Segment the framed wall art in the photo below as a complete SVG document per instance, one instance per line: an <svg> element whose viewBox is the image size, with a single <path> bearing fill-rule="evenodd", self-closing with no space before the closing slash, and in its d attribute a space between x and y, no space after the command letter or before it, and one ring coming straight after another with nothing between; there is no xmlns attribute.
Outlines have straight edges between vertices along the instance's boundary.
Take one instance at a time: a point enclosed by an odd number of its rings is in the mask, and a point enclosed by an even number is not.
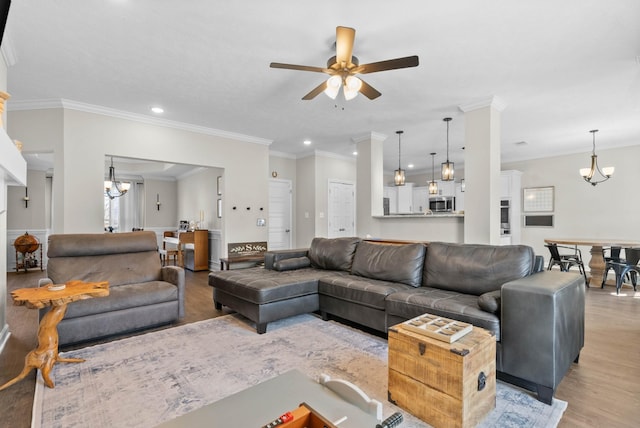
<svg viewBox="0 0 640 428"><path fill-rule="evenodd" d="M554 187L552 186L546 187L524 188L523 191L523 212L554 212Z"/></svg>

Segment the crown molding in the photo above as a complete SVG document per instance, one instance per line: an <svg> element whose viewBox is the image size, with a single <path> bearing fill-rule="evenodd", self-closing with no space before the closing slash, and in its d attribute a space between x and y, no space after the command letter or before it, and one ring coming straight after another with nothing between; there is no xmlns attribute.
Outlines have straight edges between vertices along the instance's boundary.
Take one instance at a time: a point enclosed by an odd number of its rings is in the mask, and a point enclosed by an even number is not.
<svg viewBox="0 0 640 428"><path fill-rule="evenodd" d="M296 155L289 153L282 152L276 151L271 151L270 149L269 154L269 156L280 157L278 158L295 159L293 160L297 159Z"/></svg>
<svg viewBox="0 0 640 428"><path fill-rule="evenodd" d="M356 161L355 157L346 156L330 152L315 150L313 153L314 155L323 157L327 158L331 158L341 160L352 162L356 163Z"/></svg>
<svg viewBox="0 0 640 428"><path fill-rule="evenodd" d="M353 137L351 138L352 142L356 143L360 143L360 142L373 140L380 141L384 141L389 137L386 135L381 133L373 132L372 130L372 132Z"/></svg>
<svg viewBox="0 0 640 428"><path fill-rule="evenodd" d="M495 96L491 96L477 101L475 102L459 106L460 110L465 113L482 108L487 107L492 107L501 113L507 107L507 103L499 97Z"/></svg>
<svg viewBox="0 0 640 428"><path fill-rule="evenodd" d="M76 101L63 99L42 99L44 100L22 101L15 101L8 104L8 111L34 110L60 108L79 111L96 114L148 124L160 126L202 134L220 137L245 142L263 145L272 145L272 140L200 126L191 124L132 113L101 106L84 103Z"/></svg>

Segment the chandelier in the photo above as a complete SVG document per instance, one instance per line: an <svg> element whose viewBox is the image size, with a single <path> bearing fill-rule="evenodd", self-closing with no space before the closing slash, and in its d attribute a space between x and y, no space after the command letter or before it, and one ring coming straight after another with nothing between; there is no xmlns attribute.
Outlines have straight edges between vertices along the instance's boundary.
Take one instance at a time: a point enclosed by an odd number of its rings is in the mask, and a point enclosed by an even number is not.
<svg viewBox="0 0 640 428"><path fill-rule="evenodd" d="M580 174L584 180L594 186L609 179L613 175L615 167L605 167L601 169L598 165L597 160L597 156L595 152L595 133L599 131L597 129L589 131L593 136L593 145L591 159L591 164L590 168L580 168ZM600 177L596 177L596 172L598 173ZM599 181L598 178L602 178Z"/></svg>
<svg viewBox="0 0 640 428"><path fill-rule="evenodd" d="M429 154L432 156L432 179L428 184L428 193L431 195L437 195L438 193L438 186L434 176L435 172L435 167L434 158L436 154L437 153L433 152Z"/></svg>
<svg viewBox="0 0 640 428"><path fill-rule="evenodd" d="M404 132L401 130L395 131L398 135L398 153L399 151L398 160L398 168L394 174L394 182L395 186L405 186L405 171L401 167L401 134Z"/></svg>
<svg viewBox="0 0 640 428"><path fill-rule="evenodd" d="M130 189L131 183L125 182L119 182L116 178L115 173L115 169L113 165L113 159L111 156L111 165L109 168L109 175L108 180L104 180L105 195L112 199L125 195L128 191Z"/></svg>
<svg viewBox="0 0 640 428"><path fill-rule="evenodd" d="M442 163L441 176L442 181L454 181L454 163L449 161L448 154L449 156L449 123L453 118L444 118L443 121L445 121L447 125L447 145L446 158L446 162Z"/></svg>

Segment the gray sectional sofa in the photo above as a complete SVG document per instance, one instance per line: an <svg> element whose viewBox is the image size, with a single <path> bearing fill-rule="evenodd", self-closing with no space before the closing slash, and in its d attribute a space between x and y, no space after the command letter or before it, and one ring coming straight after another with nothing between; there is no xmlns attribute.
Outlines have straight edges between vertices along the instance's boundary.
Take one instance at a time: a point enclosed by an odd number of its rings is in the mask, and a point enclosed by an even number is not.
<svg viewBox="0 0 640 428"><path fill-rule="evenodd" d="M58 325L59 341L60 345L72 344L173 322L184 316L185 276L182 268L173 266L161 267L155 233L150 231L122 233L88 234L59 234L49 236L47 275L56 285L72 280L91 282L109 281L110 296L79 301L69 304L65 317ZM49 308L40 311L41 318Z"/></svg>
<svg viewBox="0 0 640 428"><path fill-rule="evenodd" d="M497 337L496 366L499 378L537 392L540 401L551 403L553 393L572 363L577 361L584 342L584 313L585 283L582 275L543 270L543 260L529 246L500 246L441 243L391 243L364 241L357 238L315 238L309 249L266 252L264 268L211 272L209 278L216 309L227 306L255 322L258 333L265 333L268 322L298 314L319 311L324 319L334 316L386 333L388 327L427 312L467 322L490 331Z"/></svg>

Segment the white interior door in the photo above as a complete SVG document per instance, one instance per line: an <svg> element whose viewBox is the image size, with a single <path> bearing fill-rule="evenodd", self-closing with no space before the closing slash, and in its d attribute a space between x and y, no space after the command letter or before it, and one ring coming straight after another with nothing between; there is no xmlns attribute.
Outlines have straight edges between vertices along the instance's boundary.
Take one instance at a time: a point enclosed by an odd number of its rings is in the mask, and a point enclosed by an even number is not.
<svg viewBox="0 0 640 428"><path fill-rule="evenodd" d="M290 180L281 180L270 180L269 185L269 211L268 234L268 249L273 250L290 249L292 239L291 235L292 201L292 184Z"/></svg>
<svg viewBox="0 0 640 428"><path fill-rule="evenodd" d="M352 183L329 180L329 187L328 216L328 237L332 238L339 237L346 237L355 236L355 185Z"/></svg>

